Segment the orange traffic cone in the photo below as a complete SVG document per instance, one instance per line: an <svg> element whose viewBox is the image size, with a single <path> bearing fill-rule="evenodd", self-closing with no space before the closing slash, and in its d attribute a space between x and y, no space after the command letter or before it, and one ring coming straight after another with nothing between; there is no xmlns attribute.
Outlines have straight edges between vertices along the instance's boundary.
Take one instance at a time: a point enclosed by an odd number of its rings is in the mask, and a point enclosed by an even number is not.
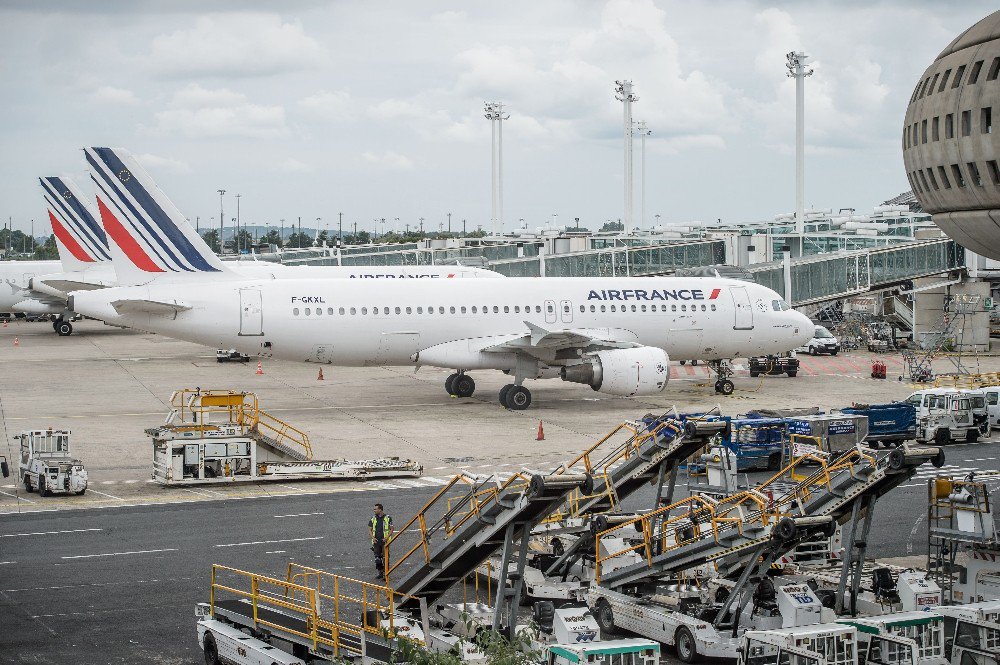
<svg viewBox="0 0 1000 665"><path fill-rule="evenodd" d="M256 371L256 375L263 375L264 371L263 373L262 361L259 361L257 367Z"/></svg>
<svg viewBox="0 0 1000 665"><path fill-rule="evenodd" d="M545 440L542 421L540 419L536 439L537 441L541 441Z"/></svg>
<svg viewBox="0 0 1000 665"><path fill-rule="evenodd" d="M14 345L15 347L19 347L19 339L20 338L16 337L14 339Z"/></svg>
<svg viewBox="0 0 1000 665"><path fill-rule="evenodd" d="M319 368L317 380L321 380L320 381L324 380L324 377L322 368Z"/></svg>

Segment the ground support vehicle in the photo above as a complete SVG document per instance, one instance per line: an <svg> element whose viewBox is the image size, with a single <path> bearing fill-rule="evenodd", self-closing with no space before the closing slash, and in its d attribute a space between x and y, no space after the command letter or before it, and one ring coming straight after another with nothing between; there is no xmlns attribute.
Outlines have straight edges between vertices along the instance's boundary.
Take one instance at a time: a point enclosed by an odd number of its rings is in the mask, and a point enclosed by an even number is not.
<svg viewBox="0 0 1000 665"><path fill-rule="evenodd" d="M848 408L843 408L838 411L846 414L861 415L868 417L868 433L863 440L866 444L874 447L896 445L906 441L914 440L916 436L917 423L916 410L914 406L907 402L892 402L894 403L865 405L857 404Z"/></svg>
<svg viewBox="0 0 1000 665"><path fill-rule="evenodd" d="M891 654L881 653L884 649L894 652L913 650L912 658L900 659L896 661L912 665L948 665L949 662L945 652L945 618L932 610L921 610L869 617L859 617L839 619L838 623L853 626L858 630L858 638L862 652L869 652L874 645L878 654L884 658ZM900 638L908 642L878 645L874 638ZM908 643L913 645L906 649L902 646Z"/></svg>
<svg viewBox="0 0 1000 665"><path fill-rule="evenodd" d="M711 619L720 609L721 603L700 604L677 602L675 598L664 596L637 597L595 585L587 591L587 604L592 609L603 634L612 634L617 630L625 630L676 648L678 656L683 662L692 663L700 656L736 659L742 631L800 627L831 623L834 617L832 610L824 607L807 584L790 584L764 585L748 591L745 600L738 605L740 617L735 626L715 626Z"/></svg>
<svg viewBox="0 0 1000 665"><path fill-rule="evenodd" d="M19 478L27 492L37 491L41 496L46 497L56 493L82 495L86 492L89 476L82 462L72 457L70 450L70 430L26 430L14 437L20 441Z"/></svg>
<svg viewBox="0 0 1000 665"><path fill-rule="evenodd" d="M980 432L980 427L975 421L970 406L970 399L957 396L939 396L936 401L944 406L940 408L932 408L928 414L918 419L917 433L915 439L919 443L933 443L940 446L959 441L973 443L979 440Z"/></svg>
<svg viewBox="0 0 1000 665"><path fill-rule="evenodd" d="M748 359L748 367L751 377L757 377L763 375L778 375L785 374L791 378L796 376L798 372L800 364L799 360L792 355L786 356L777 356L771 355L767 356L752 357Z"/></svg>
<svg viewBox="0 0 1000 665"><path fill-rule="evenodd" d="M659 665L660 659L660 645L654 641L642 639L604 640L592 643L556 644L544 647L542 665L582 665L586 664L601 665Z"/></svg>
<svg viewBox="0 0 1000 665"><path fill-rule="evenodd" d="M953 665L1000 665L1000 601L986 601L986 602L957 605L940 606L933 610L944 617L946 628L946 650Z"/></svg>
<svg viewBox="0 0 1000 665"><path fill-rule="evenodd" d="M218 349L216 352L216 359L218 363L233 362L248 363L250 359L249 355L241 353L235 349Z"/></svg>
<svg viewBox="0 0 1000 665"><path fill-rule="evenodd" d="M179 485L324 479L352 479L359 480L396 477L419 477L423 471L420 465L409 460L390 458L367 460L314 460L308 434L274 417L260 409L255 395L249 392L184 390L174 392L171 398L173 408L163 425L145 430L153 445L153 480L163 485Z"/></svg>
<svg viewBox="0 0 1000 665"><path fill-rule="evenodd" d="M797 628L746 631L741 637L737 651L737 665L858 665L857 632L854 628L833 623Z"/></svg>

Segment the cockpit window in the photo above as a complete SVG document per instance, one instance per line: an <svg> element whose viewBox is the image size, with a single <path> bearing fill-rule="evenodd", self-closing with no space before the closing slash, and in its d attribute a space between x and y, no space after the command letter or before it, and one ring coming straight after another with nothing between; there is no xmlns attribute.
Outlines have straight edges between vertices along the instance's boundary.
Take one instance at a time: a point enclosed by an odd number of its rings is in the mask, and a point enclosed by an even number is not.
<svg viewBox="0 0 1000 665"><path fill-rule="evenodd" d="M786 311L792 308L783 300L772 300L772 307L774 311Z"/></svg>

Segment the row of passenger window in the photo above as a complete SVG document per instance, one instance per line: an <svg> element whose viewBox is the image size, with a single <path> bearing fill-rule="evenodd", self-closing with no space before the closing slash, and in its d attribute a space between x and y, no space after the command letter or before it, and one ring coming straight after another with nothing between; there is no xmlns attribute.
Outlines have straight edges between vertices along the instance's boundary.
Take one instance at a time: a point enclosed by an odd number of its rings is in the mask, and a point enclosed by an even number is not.
<svg viewBox="0 0 1000 665"><path fill-rule="evenodd" d="M934 142L941 140L941 127L940 116L934 116L928 126L928 118L915 123L903 129L903 150L925 144L929 141ZM992 107L981 107L979 115L979 128L981 134L992 134ZM972 110L961 111L961 136L966 137L972 136ZM955 129L954 114L947 114L944 118L944 139L951 139L955 138ZM930 125L930 134L927 132Z"/></svg>
<svg viewBox="0 0 1000 665"><path fill-rule="evenodd" d="M952 189L954 180L954 185L960 188L965 188L970 183L980 187L985 187L982 172L974 161L966 164L968 178L959 164L950 165L951 180L949 177L949 170L943 165L937 166L937 176L934 167L928 167L911 172L907 175L913 191L921 193L935 191ZM1000 186L1000 166L996 160L988 160L986 164L990 179L994 186Z"/></svg>
<svg viewBox="0 0 1000 665"><path fill-rule="evenodd" d="M947 87L953 70L949 68L945 71L935 73L933 77L928 76L924 81L918 83L911 97L911 103L925 96L931 96L935 91L940 94ZM974 62L970 71L967 85L976 84L984 64L984 59ZM955 75L951 82L951 89L959 88L962 84L964 75L968 66L964 64L955 69ZM1000 75L1000 57L995 57L992 62L987 75L987 81L995 81Z"/></svg>
<svg viewBox="0 0 1000 665"><path fill-rule="evenodd" d="M687 304L668 304L597 305L593 304L589 305L590 312L667 312L697 312L717 311L714 303L709 305ZM439 314L491 314L490 306L476 306L426 307L381 307L371 307L370 312L372 316ZM369 307L331 308L302 308L294 307L292 311L293 316L323 316L325 311L326 316L368 315ZM503 313L522 313L522 306L502 306ZM555 314L555 305L546 305L546 312L551 315ZM532 313L532 306L523 306L523 313L527 314ZM579 309L580 313L588 312L588 306L580 304ZM492 313L500 314L501 306L492 306ZM537 305L533 307L535 313L542 313L542 306ZM568 314L570 309L568 304L563 304L563 313Z"/></svg>

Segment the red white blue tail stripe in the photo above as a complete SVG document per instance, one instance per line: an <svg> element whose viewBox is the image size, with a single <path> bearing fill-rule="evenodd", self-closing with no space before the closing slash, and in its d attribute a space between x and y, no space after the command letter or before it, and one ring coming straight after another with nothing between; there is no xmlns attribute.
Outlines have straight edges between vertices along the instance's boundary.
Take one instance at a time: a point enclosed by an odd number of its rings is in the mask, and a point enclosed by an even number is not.
<svg viewBox="0 0 1000 665"><path fill-rule="evenodd" d="M225 270L218 259L198 236L182 214L158 187L130 153L120 149L93 147L85 150L97 194L99 212L105 230L135 268L144 273L176 273L221 272Z"/></svg>
<svg viewBox="0 0 1000 665"><path fill-rule="evenodd" d="M105 233L86 204L84 196L75 183L68 178L52 177L42 177L40 182L46 204L47 212L54 234L61 245L76 261L86 264L109 262L111 258Z"/></svg>

